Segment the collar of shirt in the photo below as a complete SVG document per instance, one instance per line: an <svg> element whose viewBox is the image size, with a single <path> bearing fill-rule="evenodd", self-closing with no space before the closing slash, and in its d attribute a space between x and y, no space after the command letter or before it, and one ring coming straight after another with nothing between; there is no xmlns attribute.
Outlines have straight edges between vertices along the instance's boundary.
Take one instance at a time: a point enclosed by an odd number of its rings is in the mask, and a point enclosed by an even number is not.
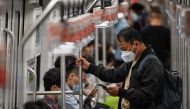
<svg viewBox="0 0 190 109"><path fill-rule="evenodd" d="M52 109L58 109L58 105L57 101L53 100L46 95L45 97L44 95L44 100L47 105Z"/></svg>

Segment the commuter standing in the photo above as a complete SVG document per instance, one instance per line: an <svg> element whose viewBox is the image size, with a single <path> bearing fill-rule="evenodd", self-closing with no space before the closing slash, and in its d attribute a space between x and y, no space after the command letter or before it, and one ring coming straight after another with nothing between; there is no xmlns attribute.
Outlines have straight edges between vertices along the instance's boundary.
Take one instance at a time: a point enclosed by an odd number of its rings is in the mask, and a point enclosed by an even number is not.
<svg viewBox="0 0 190 109"><path fill-rule="evenodd" d="M116 83L123 82L123 83L122 87L114 86L107 86L106 90L110 95L115 96L119 96L120 98L118 105L118 109L156 109L156 107L160 104L162 92L162 88L164 83L163 78L164 80L164 70L162 65L159 59L157 58L150 58L145 61L142 66L142 70L138 70L141 63L146 57L150 55L154 55L156 57L154 52L150 46L147 46L143 43L139 32L138 32L132 28L129 27L124 29L120 31L117 37L118 46L119 46L122 51L122 55L121 56L125 63L124 62L121 66L111 69L106 69L105 67L101 66L97 66L88 62L87 60L81 57L76 62L77 66L79 66L81 62L82 64L82 68L88 72L92 73L103 81L112 83Z"/></svg>

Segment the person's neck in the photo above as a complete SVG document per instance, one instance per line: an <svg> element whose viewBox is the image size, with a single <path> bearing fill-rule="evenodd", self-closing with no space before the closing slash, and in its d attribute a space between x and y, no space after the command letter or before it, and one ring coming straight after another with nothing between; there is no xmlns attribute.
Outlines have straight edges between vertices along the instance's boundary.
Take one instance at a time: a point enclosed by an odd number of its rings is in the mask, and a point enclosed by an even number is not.
<svg viewBox="0 0 190 109"><path fill-rule="evenodd" d="M71 90L73 89L73 85L72 85L71 81L66 81L66 83Z"/></svg>
<svg viewBox="0 0 190 109"><path fill-rule="evenodd" d="M163 22L158 19L155 19L151 21L150 24L152 26L162 26L163 24L161 23Z"/></svg>
<svg viewBox="0 0 190 109"><path fill-rule="evenodd" d="M139 61L138 60L141 56L144 51L147 47L146 48L145 44L142 44L142 45L138 53L139 54L135 54L137 55L135 59L135 61Z"/></svg>
<svg viewBox="0 0 190 109"><path fill-rule="evenodd" d="M54 95L47 95L49 98L55 102L57 102L57 97Z"/></svg>

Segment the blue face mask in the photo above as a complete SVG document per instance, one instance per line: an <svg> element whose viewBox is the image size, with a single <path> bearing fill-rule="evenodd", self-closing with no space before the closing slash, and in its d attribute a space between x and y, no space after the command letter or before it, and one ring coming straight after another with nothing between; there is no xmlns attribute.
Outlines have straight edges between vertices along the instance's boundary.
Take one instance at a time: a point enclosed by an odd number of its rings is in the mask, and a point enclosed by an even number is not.
<svg viewBox="0 0 190 109"><path fill-rule="evenodd" d="M73 91L79 91L79 84L75 85L73 85Z"/></svg>
<svg viewBox="0 0 190 109"><path fill-rule="evenodd" d="M135 22L139 20L139 17L136 13L132 12L131 16L133 21L135 21Z"/></svg>

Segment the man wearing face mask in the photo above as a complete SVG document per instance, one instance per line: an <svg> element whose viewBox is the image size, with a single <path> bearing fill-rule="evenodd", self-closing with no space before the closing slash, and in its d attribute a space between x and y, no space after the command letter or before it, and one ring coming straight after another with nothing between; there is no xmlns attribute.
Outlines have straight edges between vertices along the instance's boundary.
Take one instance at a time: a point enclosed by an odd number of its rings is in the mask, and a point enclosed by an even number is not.
<svg viewBox="0 0 190 109"><path fill-rule="evenodd" d="M79 76L78 72L79 72L77 67L76 66L74 61L72 64L71 62L68 66L67 64L66 71L66 91L79 91ZM69 109L79 109L79 104L78 97L72 94L68 94L70 95L66 95L66 108ZM89 95L89 97L93 98L96 94L96 90L92 90L90 94ZM59 97L58 101L59 107L61 104L61 97ZM85 109L89 109L85 107L88 107L86 106L87 104L84 105ZM87 92L89 93L89 91ZM88 106L90 106L89 104Z"/></svg>
<svg viewBox="0 0 190 109"><path fill-rule="evenodd" d="M129 27L124 29L120 31L117 37L118 46L119 46L122 51L122 55L121 56L125 63L118 67L113 69L106 69L105 67L101 66L97 66L90 63L83 58L79 58L76 62L77 66L79 66L81 61L83 69L93 74L99 78L103 81L107 82L116 83L123 82L123 83L122 87L114 86L107 86L106 90L110 95L115 96L119 96L120 98L118 105L118 109L157 109L158 105L160 104L162 92L162 88L164 83L164 71L163 66L159 59L155 58L150 58L146 60L143 62L142 69L138 70L140 64L146 57L147 56L152 55L156 56L154 52L150 46L146 46L142 41L140 34L135 30L134 29Z"/></svg>

